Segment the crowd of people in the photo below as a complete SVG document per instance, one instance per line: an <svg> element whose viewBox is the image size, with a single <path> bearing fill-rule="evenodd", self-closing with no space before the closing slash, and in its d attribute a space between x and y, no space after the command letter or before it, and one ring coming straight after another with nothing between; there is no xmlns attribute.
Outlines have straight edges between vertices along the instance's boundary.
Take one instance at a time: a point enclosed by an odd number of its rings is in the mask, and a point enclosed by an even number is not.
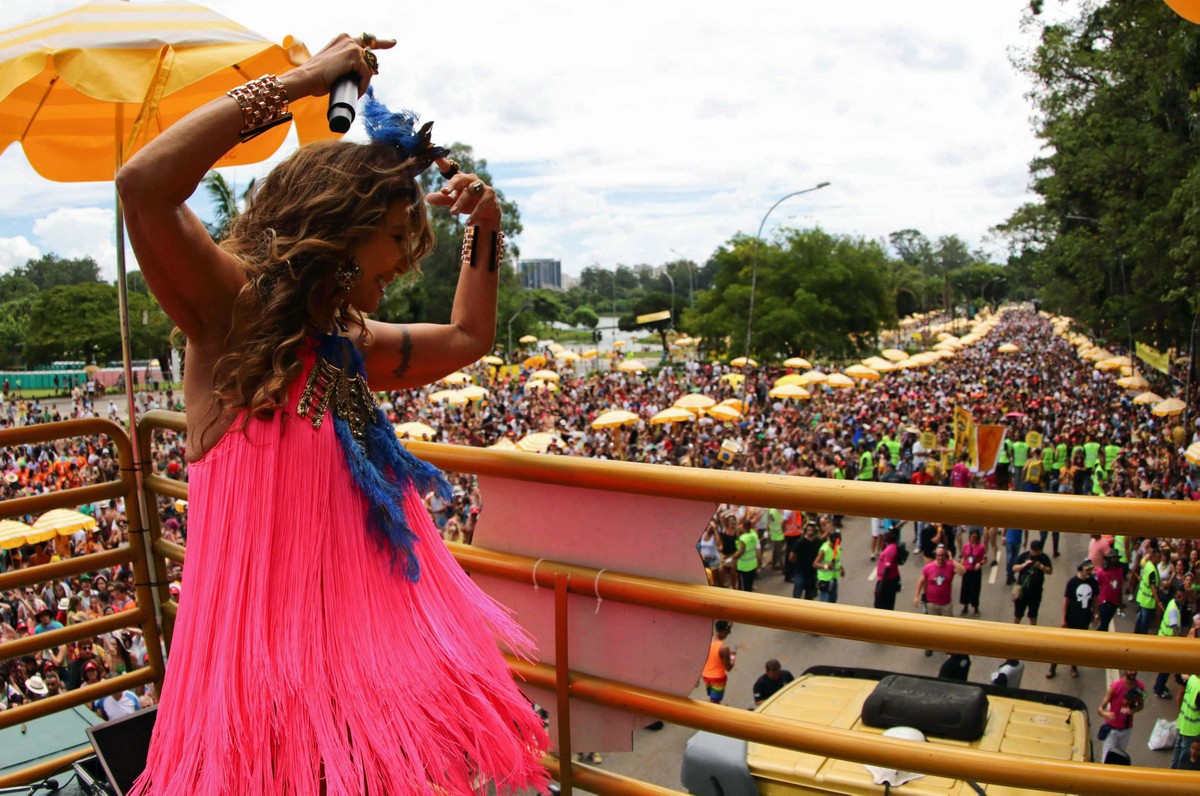
<svg viewBox="0 0 1200 796"><path fill-rule="evenodd" d="M468 371L488 392L485 400L458 405L429 400L436 387L389 393L380 402L392 423L422 421L437 430L433 441L484 447L543 431L556 435L551 454L778 474L980 489L1200 501L1200 472L1183 457L1184 448L1200 439L1199 411L1160 419L1086 359L1042 316L1025 307L1004 311L982 341L928 367L895 371L847 390L811 385L812 400L774 399L768 393L786 369L770 365L741 369L693 358L639 374L604 367L576 375L564 368L555 389L530 388L527 374L478 365ZM1117 614L1137 612L1136 632L1195 636L1200 622L1200 547L1194 540L1093 536L1086 561L1060 566L1061 538L1056 531L902 522L884 517L872 520L871 538L860 547L876 570L874 607L894 610L909 551L920 569L911 592L917 609L940 615L979 615L980 583L989 568L1001 566L1013 593L1013 621L1060 623L1057 595L1046 592L1047 577L1060 567L1072 574L1061 604L1063 626L1107 628ZM836 602L845 571L841 516L722 505L697 545L714 584L753 591L757 577L776 571L790 583L794 597ZM133 573L120 569L0 595L0 631L6 639L122 609ZM76 686L94 671L100 679L138 664L141 653L136 632L119 633L0 664L6 688L0 707ZM101 437L0 450L0 495L8 498L111 480L119 473L111 441ZM117 546L127 537L120 501L94 508L97 530L0 553L0 569L18 568ZM472 475L454 474L452 500L429 495L428 508L445 539L470 543L483 502ZM973 473L953 442L954 407L967 406L976 423L1006 426L1007 434L994 471ZM76 417L121 415L115 404L104 411L93 398L77 394L68 410L27 400L6 400L0 412L0 427ZM700 413L692 421L652 425L650 418L689 392L742 401L743 418L728 423ZM164 431L156 436L151 456L155 472L186 481L184 440ZM173 541L186 542L186 512L163 500L164 534ZM639 420L619 428L594 429L590 421L613 408L633 412ZM141 394L142 408L179 407L175 394ZM1173 677L1164 673L1151 691L1170 698ZM1174 391L1166 376L1147 374L1164 396ZM1015 353L998 353L1000 343L1015 343Z"/></svg>

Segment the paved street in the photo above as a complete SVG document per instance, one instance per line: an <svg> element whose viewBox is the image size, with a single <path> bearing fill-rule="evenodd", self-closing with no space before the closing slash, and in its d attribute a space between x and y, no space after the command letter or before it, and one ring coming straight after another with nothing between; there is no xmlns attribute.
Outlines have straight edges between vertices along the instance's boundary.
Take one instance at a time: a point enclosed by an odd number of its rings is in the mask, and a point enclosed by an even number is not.
<svg viewBox="0 0 1200 796"><path fill-rule="evenodd" d="M946 656L939 653L928 659L920 649L901 648L739 625L734 628L727 642L737 647L737 664L730 676L725 704L734 707L751 707L753 681L762 673L765 660L775 657L796 676L814 664L850 665L935 676ZM605 754L602 768L682 791L680 767L684 745L694 730L669 724L661 731L638 730L635 734L633 752ZM869 520L847 517L844 530L846 577L841 584L841 603L868 606L872 603L874 563L869 560ZM1034 662L1027 664L1022 687L1078 696L1088 705L1093 739L1098 722L1096 709L1104 695L1109 674L1095 669L1082 669L1079 678L1070 678L1069 667L1060 666L1056 679L1046 680L1047 664ZM1062 557L1054 559L1055 571L1047 580L1041 612L1042 624L1060 624L1062 592L1080 560L1086 555L1087 536L1063 534ZM1156 717L1176 718L1175 700L1158 700L1150 694L1144 711L1137 717L1130 749L1134 765L1166 767L1171 759L1168 752L1150 752L1145 744ZM983 577L982 621L1006 623L997 626L997 632L1017 632L1011 624L1011 604L1002 562ZM904 590L897 600L898 610L912 610L912 598L921 565L920 553L914 553L903 571ZM985 683L1000 662L993 658L972 658L970 680ZM790 595L791 587L778 575L769 575L759 580L758 589L767 594ZM1119 632L1133 632L1133 611L1117 621ZM1140 673L1140 678L1150 685L1155 673ZM703 688L696 688L692 698L705 699ZM904 526L911 550L911 525ZM697 673L704 661L696 661ZM954 591L957 606L958 582Z"/></svg>

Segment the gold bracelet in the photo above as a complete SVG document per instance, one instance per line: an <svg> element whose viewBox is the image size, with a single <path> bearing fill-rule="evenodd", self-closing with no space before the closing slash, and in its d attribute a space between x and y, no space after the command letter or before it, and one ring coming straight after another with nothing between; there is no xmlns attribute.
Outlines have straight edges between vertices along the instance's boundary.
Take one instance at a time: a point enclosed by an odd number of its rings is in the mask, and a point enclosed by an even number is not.
<svg viewBox="0 0 1200 796"><path fill-rule="evenodd" d="M286 90L281 81L272 73L229 90L226 94L236 101L243 114L244 125L239 134L240 141L245 142L273 127L291 120L293 115L288 111L289 103Z"/></svg>
<svg viewBox="0 0 1200 796"><path fill-rule="evenodd" d="M471 226L464 230L460 261L460 266L476 267L477 261L478 226ZM488 271L495 272L501 263L504 255L505 247L505 234L500 231L492 231L489 236Z"/></svg>

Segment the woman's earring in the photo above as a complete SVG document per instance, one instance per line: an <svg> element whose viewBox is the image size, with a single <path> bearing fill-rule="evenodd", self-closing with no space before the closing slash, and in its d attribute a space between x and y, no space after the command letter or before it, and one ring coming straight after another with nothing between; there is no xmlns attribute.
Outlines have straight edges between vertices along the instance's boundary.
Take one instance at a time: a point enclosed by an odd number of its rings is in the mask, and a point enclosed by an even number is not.
<svg viewBox="0 0 1200 796"><path fill-rule="evenodd" d="M349 292L362 275L362 271L354 259L352 259L336 268L335 278L339 285L344 291Z"/></svg>

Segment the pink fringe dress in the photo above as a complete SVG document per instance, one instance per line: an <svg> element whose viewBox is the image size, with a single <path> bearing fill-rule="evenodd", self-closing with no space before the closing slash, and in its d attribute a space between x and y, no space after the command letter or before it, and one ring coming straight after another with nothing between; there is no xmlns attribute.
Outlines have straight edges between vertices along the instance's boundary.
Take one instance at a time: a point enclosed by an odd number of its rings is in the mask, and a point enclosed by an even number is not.
<svg viewBox="0 0 1200 796"><path fill-rule="evenodd" d="M419 495L407 491L405 510L420 568L419 580L410 582L367 524L366 503L355 484L328 416L319 429L294 411L314 356L309 352L304 373L290 389L288 408L239 432L240 419L203 459L190 465L189 539L186 571L163 692L147 766L133 793L188 796L450 794L483 793L492 782L499 793L547 784L539 759L549 744L540 720L514 683L496 644L498 639L520 654L530 651L531 641L506 610L474 585L444 546Z"/></svg>

